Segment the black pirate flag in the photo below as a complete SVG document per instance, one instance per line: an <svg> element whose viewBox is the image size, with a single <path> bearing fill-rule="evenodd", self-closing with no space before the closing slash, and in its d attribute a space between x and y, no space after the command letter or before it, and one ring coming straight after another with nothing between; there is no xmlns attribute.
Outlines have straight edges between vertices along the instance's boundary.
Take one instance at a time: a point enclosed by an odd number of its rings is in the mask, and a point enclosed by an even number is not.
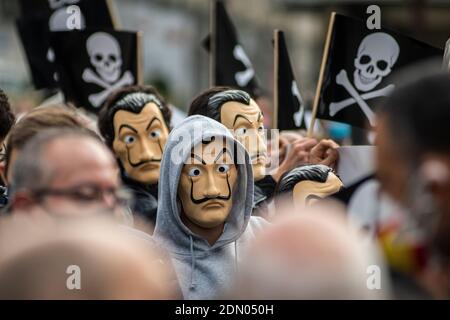
<svg viewBox="0 0 450 320"><path fill-rule="evenodd" d="M55 52L55 63L59 77L59 83L67 101L93 112L98 112L104 102L110 93L121 87L138 83L140 66L139 33L131 32L121 32L101 29L66 32L56 32L52 34L51 44Z"/></svg>
<svg viewBox="0 0 450 320"><path fill-rule="evenodd" d="M443 68L446 70L450 70L450 38L446 43L445 47L445 51L443 61Z"/></svg>
<svg viewBox="0 0 450 320"><path fill-rule="evenodd" d="M50 45L50 32L61 31L66 31L76 29L84 29L88 27L108 28L114 28L114 20L112 16L110 7L109 0L21 0L21 16L17 21L17 26L19 33L29 64L34 85L37 89L48 88L55 88L57 85L54 65L54 53Z"/></svg>
<svg viewBox="0 0 450 320"><path fill-rule="evenodd" d="M341 122L364 128L375 123L375 108L382 98L389 94L396 87L388 77L394 71L421 60L437 56L442 57L443 51L416 40L384 28L379 30L368 30L364 21L332 13L330 25L319 81L318 92L315 103L315 109L319 118Z"/></svg>
<svg viewBox="0 0 450 320"><path fill-rule="evenodd" d="M67 22L73 11L67 9L73 5L81 10L81 21L83 25L88 26L95 24L107 27L111 27L114 25L113 18L111 14L111 0L19 0L21 17L25 19L39 17L48 19L50 28L54 31L65 31Z"/></svg>
<svg viewBox="0 0 450 320"><path fill-rule="evenodd" d="M212 44L209 37L206 41L205 46L213 55L213 74L212 85L218 85L229 86L239 88L247 92L253 96L257 95L259 87L255 75L255 71L249 58L241 45L240 45L235 27L230 19L222 1L215 1L214 4L215 9L213 15L213 35L214 43Z"/></svg>
<svg viewBox="0 0 450 320"><path fill-rule="evenodd" d="M275 106L277 106L277 124L276 128L280 130L285 130L306 129L305 116L305 107L301 96L298 87L292 68L285 40L283 31L275 30L274 36L275 64L276 76L275 87L276 101Z"/></svg>

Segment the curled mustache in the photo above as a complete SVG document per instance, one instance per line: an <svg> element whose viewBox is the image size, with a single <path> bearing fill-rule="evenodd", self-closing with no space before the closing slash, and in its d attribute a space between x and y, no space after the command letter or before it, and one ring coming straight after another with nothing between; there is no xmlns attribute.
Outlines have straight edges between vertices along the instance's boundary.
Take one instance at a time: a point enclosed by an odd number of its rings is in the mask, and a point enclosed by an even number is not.
<svg viewBox="0 0 450 320"><path fill-rule="evenodd" d="M133 167L138 167L145 164L152 163L160 163L161 161L161 157L160 159L156 159L148 160L141 161L137 163L133 163L129 160L130 165Z"/></svg>
<svg viewBox="0 0 450 320"><path fill-rule="evenodd" d="M138 167L145 164L154 163L159 163L162 161L162 157L161 155L159 159L144 160L136 163L134 163L132 162L130 156L130 150L127 146L127 155L128 161L133 168ZM160 141L158 139L158 145L162 156L163 151Z"/></svg>
<svg viewBox="0 0 450 320"><path fill-rule="evenodd" d="M231 197L231 189L228 178L228 174L227 176L227 181L228 191L228 195L226 196L222 196L220 195L216 197L206 197L199 199L195 199L193 193L193 181L191 177L190 181L191 179L191 195L190 193L191 200L193 203L198 205L199 204L206 202L210 200L214 200L214 199L218 200L222 200L226 201L230 199Z"/></svg>

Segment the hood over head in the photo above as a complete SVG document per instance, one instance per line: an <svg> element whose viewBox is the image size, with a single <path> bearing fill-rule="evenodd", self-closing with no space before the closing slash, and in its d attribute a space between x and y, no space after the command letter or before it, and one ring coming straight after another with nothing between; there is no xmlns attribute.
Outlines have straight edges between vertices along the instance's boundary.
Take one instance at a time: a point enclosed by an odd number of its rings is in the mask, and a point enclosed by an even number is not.
<svg viewBox="0 0 450 320"><path fill-rule="evenodd" d="M172 254L185 255L190 255L195 251L196 255L202 256L210 251L224 246L237 240L245 230L251 215L253 203L254 183L250 158L243 145L236 140L228 129L219 122L203 116L196 115L187 118L176 127L169 135L165 148L161 164L158 196L159 202L154 236L155 240L161 244ZM206 240L190 231L183 223L180 216L181 205L177 193L181 172L185 162L190 156L192 148L203 141L210 141L213 136L217 138L226 139L230 146L232 146L238 177L233 193L233 202L230 213L225 223L223 233L214 245L210 246Z"/></svg>

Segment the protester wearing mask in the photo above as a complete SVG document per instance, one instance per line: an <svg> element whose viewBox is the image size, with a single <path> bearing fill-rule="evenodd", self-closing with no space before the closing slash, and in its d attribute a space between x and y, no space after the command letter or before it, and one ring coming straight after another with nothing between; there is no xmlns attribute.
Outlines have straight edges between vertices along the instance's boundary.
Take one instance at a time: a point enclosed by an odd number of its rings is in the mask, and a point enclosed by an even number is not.
<svg viewBox="0 0 450 320"><path fill-rule="evenodd" d="M107 100L99 116L98 127L108 146L114 153L121 169L122 179L124 183L132 192L134 196L133 213L144 217L154 225L156 219L158 192L158 183L160 172L160 164L164 147L170 130L171 111L165 101L152 86L131 86L116 90Z"/></svg>
<svg viewBox="0 0 450 320"><path fill-rule="evenodd" d="M161 177L159 187L159 204L154 237L157 242L168 251L172 258L185 299L213 299L228 285L237 268L243 244L259 229L265 224L263 219L251 216L253 201L253 175L249 156L242 145L236 141L228 130L218 122L202 116L193 116L186 119L169 135L161 166Z"/></svg>
<svg viewBox="0 0 450 320"><path fill-rule="evenodd" d="M308 163L313 159L314 163L325 160L332 165L337 159L336 145L325 142L318 145L314 139L296 142L289 150L280 166L269 174L265 171L268 164L267 143L264 139L265 132L264 125L264 116L256 102L251 98L249 94L241 90L237 90L227 87L213 87L197 96L190 105L189 115L197 114L206 116L220 122L233 132L234 137L244 145L251 157L255 183L254 206L255 214L265 216L267 215L267 205L273 197L276 185L283 173L301 164Z"/></svg>
<svg viewBox="0 0 450 320"><path fill-rule="evenodd" d="M277 185L275 193L277 197L275 200L275 209L281 209L278 202L292 203L296 209L301 210L313 204L319 200L324 199L337 193L343 188L343 183L330 167L323 165L302 165L284 174Z"/></svg>

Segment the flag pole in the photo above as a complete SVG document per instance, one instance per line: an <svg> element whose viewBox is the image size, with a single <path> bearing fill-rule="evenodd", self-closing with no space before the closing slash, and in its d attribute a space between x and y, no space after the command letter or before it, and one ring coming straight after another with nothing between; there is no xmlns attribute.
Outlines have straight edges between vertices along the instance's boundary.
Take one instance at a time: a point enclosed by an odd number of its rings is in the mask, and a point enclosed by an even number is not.
<svg viewBox="0 0 450 320"><path fill-rule="evenodd" d="M209 86L211 87L215 86L215 71L216 49L216 0L210 0L210 23L209 27L210 31L209 33L210 35L210 45L209 66Z"/></svg>
<svg viewBox="0 0 450 320"><path fill-rule="evenodd" d="M307 136L312 137L314 129L319 101L320 99L320 95L322 87L325 68L328 56L331 39L336 13L337 12L332 12L331 15L328 27L327 35L322 60L320 71L314 102L311 121L308 130Z"/></svg>
<svg viewBox="0 0 450 320"><path fill-rule="evenodd" d="M143 73L144 73L143 69L144 63L143 58L144 60L142 41L143 34L142 31L138 31L136 35L137 51L137 83L138 85L142 85L144 84Z"/></svg>
<svg viewBox="0 0 450 320"><path fill-rule="evenodd" d="M106 5L110 15L111 19L112 19L113 29L117 29L121 28L121 26L119 22L117 11L115 6L112 1L113 0L106 0Z"/></svg>
<svg viewBox="0 0 450 320"><path fill-rule="evenodd" d="M443 69L448 70L450 71L450 38L449 38L446 43L445 48L445 52L443 58Z"/></svg>
<svg viewBox="0 0 450 320"><path fill-rule="evenodd" d="M274 59L273 76L273 83L274 81L273 88L273 113L272 126L273 130L278 128L278 111L279 107L278 90L278 83L279 61L279 30L275 28L273 38L274 42L273 49L274 50L273 55Z"/></svg>

